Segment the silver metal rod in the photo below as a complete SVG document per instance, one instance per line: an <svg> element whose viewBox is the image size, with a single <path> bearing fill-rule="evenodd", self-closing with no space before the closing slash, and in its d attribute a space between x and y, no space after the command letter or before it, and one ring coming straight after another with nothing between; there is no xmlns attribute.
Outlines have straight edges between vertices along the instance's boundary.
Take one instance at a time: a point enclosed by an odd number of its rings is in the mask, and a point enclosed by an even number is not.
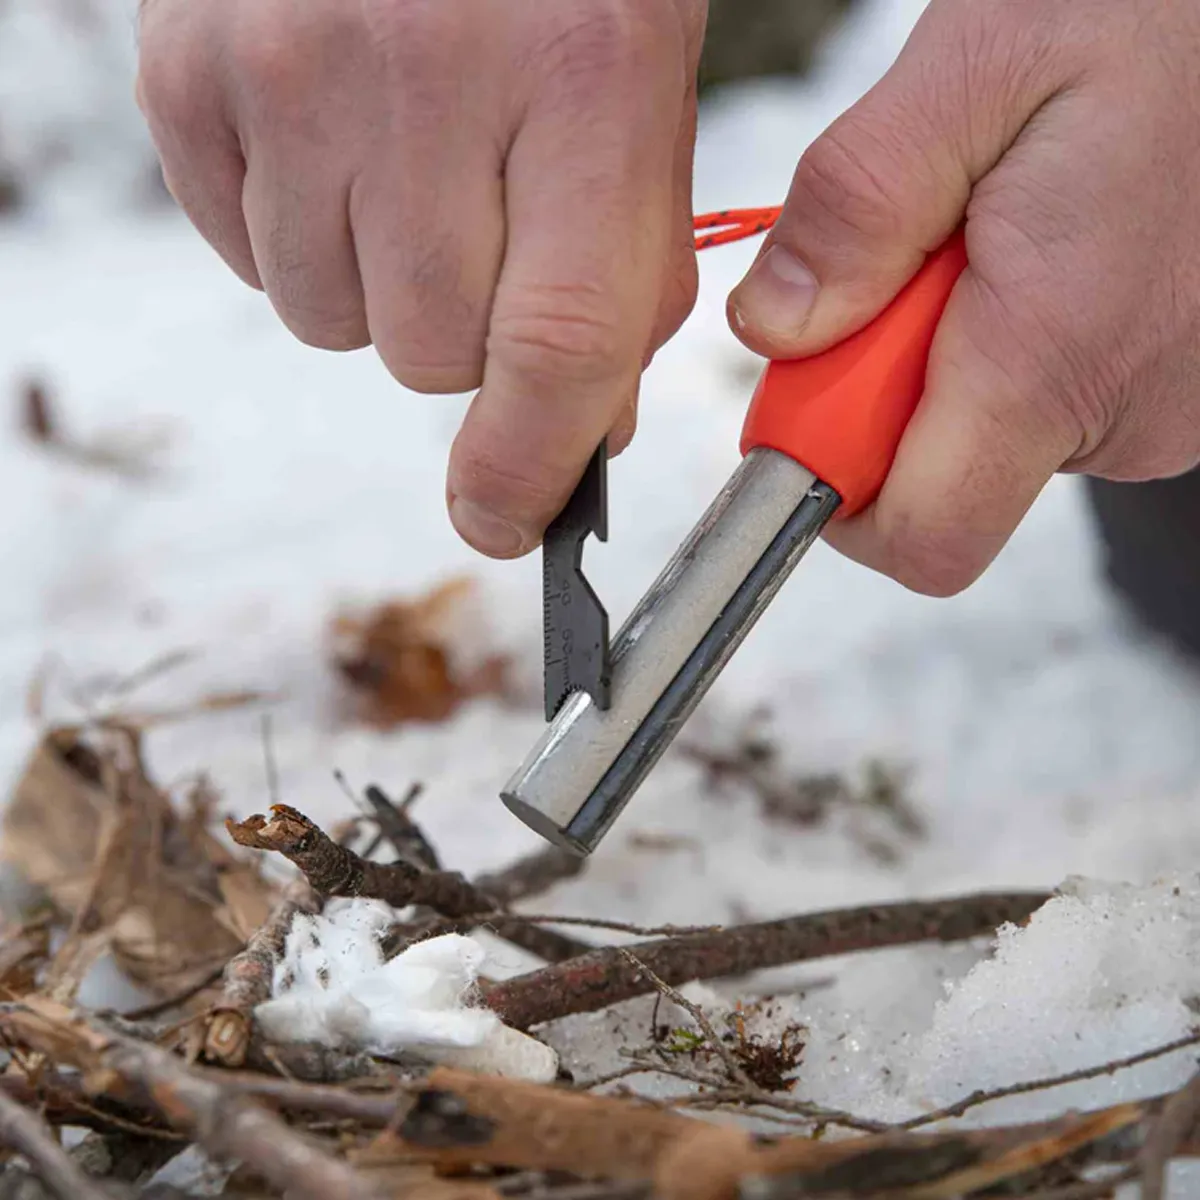
<svg viewBox="0 0 1200 1200"><path fill-rule="evenodd" d="M788 456L768 449L752 449L619 631L612 645L611 707L601 712L584 692L568 701L502 791L503 802L518 817L550 842L582 855L593 851L840 503L837 493Z"/></svg>

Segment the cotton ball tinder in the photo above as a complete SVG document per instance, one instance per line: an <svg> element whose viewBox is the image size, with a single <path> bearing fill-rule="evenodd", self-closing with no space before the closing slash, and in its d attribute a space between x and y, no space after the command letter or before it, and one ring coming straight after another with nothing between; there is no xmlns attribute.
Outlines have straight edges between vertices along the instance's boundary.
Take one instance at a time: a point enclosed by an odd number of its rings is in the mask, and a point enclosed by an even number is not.
<svg viewBox="0 0 1200 1200"><path fill-rule="evenodd" d="M289 933L284 953L273 974L272 998L256 1008L255 1017L267 1037L280 1042L315 1042L334 1048L392 1057L407 1050L435 1062L491 1074L549 1083L558 1075L557 1053L536 1040L504 1025L494 1012L470 1004L473 989L487 954L482 947L468 936L446 935L418 942L387 962L382 956L382 939L395 917L387 904L355 899L317 916L298 914Z"/></svg>

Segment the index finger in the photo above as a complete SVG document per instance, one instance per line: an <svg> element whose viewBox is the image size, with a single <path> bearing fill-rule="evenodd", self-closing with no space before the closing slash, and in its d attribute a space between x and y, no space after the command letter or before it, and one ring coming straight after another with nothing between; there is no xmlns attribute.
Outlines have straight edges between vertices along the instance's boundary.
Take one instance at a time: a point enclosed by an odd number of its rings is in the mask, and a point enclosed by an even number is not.
<svg viewBox="0 0 1200 1200"><path fill-rule="evenodd" d="M574 72L541 97L520 131L509 155L505 182L508 225L505 254L490 316L483 381L452 448L447 485L451 519L462 537L477 549L494 557L515 557L536 547L548 522L559 512L597 446L634 399L656 321L670 250L675 140L683 118L684 81L632 52L624 61L608 63L599 79Z"/></svg>

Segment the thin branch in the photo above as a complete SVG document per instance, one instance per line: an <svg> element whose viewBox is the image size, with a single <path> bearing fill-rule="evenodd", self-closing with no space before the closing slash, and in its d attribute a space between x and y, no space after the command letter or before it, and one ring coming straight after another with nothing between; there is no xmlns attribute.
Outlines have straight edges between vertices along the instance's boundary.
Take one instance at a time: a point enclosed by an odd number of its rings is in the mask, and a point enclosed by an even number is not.
<svg viewBox="0 0 1200 1200"><path fill-rule="evenodd" d="M623 948L618 948L623 957L648 978L653 987L663 996L688 1013L704 1035L714 1053L719 1057L730 1078L743 1088L754 1090L756 1086L728 1047L719 1036L704 1011L663 980L630 951Z"/></svg>
<svg viewBox="0 0 1200 1200"><path fill-rule="evenodd" d="M991 1090L978 1090L947 1106L894 1125L894 1129L908 1131L960 1116L972 1108L1000 1099L1046 1090L1072 1083L1088 1080L1119 1071L1200 1043L1200 1032L1196 1032L1167 1043L1127 1057L1060 1075L1006 1086Z"/></svg>
<svg viewBox="0 0 1200 1200"><path fill-rule="evenodd" d="M1000 925L1025 919L1050 897L1042 893L983 894L935 901L917 901L830 911L729 928L718 932L650 941L634 946L638 959L665 982L675 987L691 981L744 976L754 971L858 951L930 941L953 942L992 934ZM575 1013L594 1011L655 990L648 977L628 963L617 948L609 947L494 985L486 991L486 1002L510 1025L522 1030Z"/></svg>
<svg viewBox="0 0 1200 1200"><path fill-rule="evenodd" d="M378 785L370 784L364 790L364 797L372 809L372 814L380 831L401 859L427 871L441 871L442 866L438 853L419 825L409 814L409 810L424 791L423 784L413 783L399 804L395 804Z"/></svg>
<svg viewBox="0 0 1200 1200"><path fill-rule="evenodd" d="M209 974L200 978L186 987L160 1000L154 1001L138 1008L119 1014L124 1020L133 1021L148 1020L176 1009L222 979L227 965L215 966Z"/></svg>
<svg viewBox="0 0 1200 1200"><path fill-rule="evenodd" d="M1024 1200L1110 1200L1120 1185L1135 1178L1135 1172L1126 1170L1102 1180L1083 1182L1056 1188L1028 1193Z"/></svg>
<svg viewBox="0 0 1200 1200"><path fill-rule="evenodd" d="M189 1131L208 1152L221 1161L246 1163L274 1187L299 1200L374 1200L373 1191L349 1165L324 1154L275 1116L243 1097L235 1096L208 1078L187 1070L174 1056L153 1046L122 1038L113 1038L103 1056L104 1065L127 1080L142 1085L155 1105L172 1124Z"/></svg>
<svg viewBox="0 0 1200 1200"><path fill-rule="evenodd" d="M481 876L476 882L479 889L493 898L497 907L506 908L520 900L544 894L559 883L575 878L584 870L587 860L580 856L571 854L556 847L546 847L519 859L503 870Z"/></svg>
<svg viewBox="0 0 1200 1200"><path fill-rule="evenodd" d="M171 1127L189 1134L212 1157L220 1162L244 1164L277 1190L296 1200L380 1200L375 1192L347 1163L330 1156L255 1101L225 1088L218 1073L190 1071L178 1057L156 1045L129 1037L95 1018L34 996L23 1003L0 1006L4 1032L10 1043L27 1045L38 1053L81 1070L85 1087L101 1079L109 1096L157 1110Z"/></svg>
<svg viewBox="0 0 1200 1200"><path fill-rule="evenodd" d="M357 1121L368 1127L384 1127L394 1121L404 1099L425 1085L422 1080L387 1079L385 1088L360 1091L353 1087L311 1083L247 1071L213 1068L193 1067L190 1074L201 1080L211 1082L230 1095L251 1099L281 1111ZM148 1107L136 1108L105 1100L115 1111L90 1107L82 1076L55 1070L42 1070L34 1080L14 1074L0 1075L0 1092L12 1103L43 1106L55 1123L78 1124L102 1129L114 1126L128 1132L148 1137L163 1133L151 1123L159 1119ZM79 1119L88 1114L90 1121Z"/></svg>
<svg viewBox="0 0 1200 1200"><path fill-rule="evenodd" d="M71 1159L44 1122L7 1095L0 1091L0 1143L17 1151L27 1159L33 1171L53 1194L63 1200L110 1200L107 1194Z"/></svg>
<svg viewBox="0 0 1200 1200"><path fill-rule="evenodd" d="M306 816L284 804L273 805L271 819L256 814L240 824L229 820L226 826L235 843L246 847L280 853L301 870L315 890L326 897L357 897L379 899L398 909L424 904L445 916L456 917L487 913L496 908L495 903L472 885L458 872L424 871L406 862L382 864L365 860L348 848L337 844Z"/></svg>
<svg viewBox="0 0 1200 1200"><path fill-rule="evenodd" d="M645 926L601 918L581 917L566 917L549 914L535 914L519 913L519 919L532 924L556 924L620 932L640 937L676 937L719 932L725 927L717 925L693 926L664 925L660 926Z"/></svg>
<svg viewBox="0 0 1200 1200"><path fill-rule="evenodd" d="M316 892L327 897L352 897L378 899L400 910L414 905L427 907L448 918L484 919L499 907L496 900L457 872L424 870L404 860L384 864L372 862L334 841L312 821L288 805L273 805L270 820L258 814L239 824L229 820L226 827L234 841L243 846L280 853L300 869ZM551 963L577 956L589 947L553 931L534 927L504 914L489 921L497 935Z"/></svg>
<svg viewBox="0 0 1200 1200"><path fill-rule="evenodd" d="M648 1072L654 1072L708 1089L707 1092L672 1098L668 1107L681 1108L702 1108L711 1102L714 1107L736 1107L743 1111L765 1109L797 1118L809 1126L838 1126L866 1133L886 1133L892 1128L887 1124L840 1110L766 1091L751 1081L732 1087L725 1081L680 1063L667 1063L640 1056L645 1052L637 1052L633 1062Z"/></svg>
<svg viewBox="0 0 1200 1200"><path fill-rule="evenodd" d="M306 882L290 885L270 917L248 940L243 950L230 959L223 972L223 990L221 998L213 1008L205 1038L204 1052L208 1060L235 1067L244 1064L249 1049L253 1010L270 998L275 965L283 955L287 937L297 914L319 912L319 901Z"/></svg>

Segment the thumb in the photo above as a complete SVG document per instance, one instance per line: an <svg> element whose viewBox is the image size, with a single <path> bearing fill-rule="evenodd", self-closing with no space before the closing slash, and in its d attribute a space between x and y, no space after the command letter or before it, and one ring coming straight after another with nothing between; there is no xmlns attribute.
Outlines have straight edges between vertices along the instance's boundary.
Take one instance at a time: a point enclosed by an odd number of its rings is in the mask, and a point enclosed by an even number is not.
<svg viewBox="0 0 1200 1200"><path fill-rule="evenodd" d="M947 239L964 218L973 185L998 162L1036 110L1055 93L1054 81L1041 68L1046 56L1036 53L1036 23L1007 21L993 11L986 21L977 3L940 4L934 0L888 74L814 142L799 161L782 213L749 271L729 297L729 321L737 337L753 351L770 358L803 357L825 349L867 325L891 302L922 264L925 255Z"/></svg>

